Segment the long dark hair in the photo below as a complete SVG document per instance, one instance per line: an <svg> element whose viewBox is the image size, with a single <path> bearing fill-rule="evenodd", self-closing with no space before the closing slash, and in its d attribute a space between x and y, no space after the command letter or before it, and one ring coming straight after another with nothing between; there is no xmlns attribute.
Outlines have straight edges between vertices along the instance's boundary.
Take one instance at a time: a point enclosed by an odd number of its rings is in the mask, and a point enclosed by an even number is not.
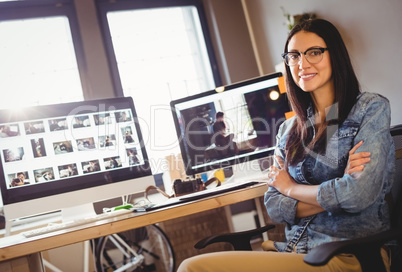
<svg viewBox="0 0 402 272"><path fill-rule="evenodd" d="M323 39L327 46L330 57L335 94L334 102L337 119L331 121L340 124L345 120L356 101L356 99L360 92L360 86L354 71L345 45L339 32L333 24L323 19L304 20L296 26L289 33L285 46L284 52L287 52L289 42L296 33L302 31L314 33ZM294 165L302 160L305 156L307 151L306 147L312 149L316 152L321 153L325 151L326 145L325 138L328 133L327 129L328 123L322 125L320 132L314 139L307 125L307 108L311 105L314 107L310 93L304 91L295 84L289 68L286 64L286 69L285 76L289 101L293 110L296 114L296 121L289 134L286 145L286 154L287 160L286 165Z"/></svg>

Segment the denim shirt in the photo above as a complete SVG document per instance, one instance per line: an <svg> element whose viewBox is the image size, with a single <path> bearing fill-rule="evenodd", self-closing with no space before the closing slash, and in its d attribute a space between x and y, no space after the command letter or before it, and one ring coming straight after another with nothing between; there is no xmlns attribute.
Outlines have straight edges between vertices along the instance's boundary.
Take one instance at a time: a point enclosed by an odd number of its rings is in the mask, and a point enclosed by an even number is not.
<svg viewBox="0 0 402 272"><path fill-rule="evenodd" d="M289 166L289 173L298 184L319 185L317 200L325 211L315 215L303 218L296 218L296 209L298 200L282 195L273 187L269 187L264 200L269 215L274 222L286 224L285 232L286 236L285 242L275 242L275 247L280 251L303 253L307 253L316 246L327 242L361 237L389 229L389 217L388 206L384 199L386 194L390 191L393 179L395 156L394 144L389 132L390 120L390 110L389 101L380 95L369 93L361 93L344 123L335 126L335 133L328 138L325 154L316 154L310 151L304 159L296 165ZM363 140L363 144L356 152L370 151L370 162L366 164L362 173L357 176L344 173L348 160L348 152L358 143ZM277 141L275 153L285 161L284 153L287 137L290 129L294 123L295 116L282 124L277 135ZM308 126L314 127L315 120L312 107L308 111Z"/></svg>

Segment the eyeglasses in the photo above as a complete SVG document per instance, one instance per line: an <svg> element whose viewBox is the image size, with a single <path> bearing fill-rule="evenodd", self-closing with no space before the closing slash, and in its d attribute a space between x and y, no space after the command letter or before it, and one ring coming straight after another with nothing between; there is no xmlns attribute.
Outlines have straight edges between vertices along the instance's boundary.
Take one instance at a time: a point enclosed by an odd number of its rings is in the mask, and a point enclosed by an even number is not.
<svg viewBox="0 0 402 272"><path fill-rule="evenodd" d="M314 64L319 63L323 58L323 53L329 48L313 48L309 49L304 52L290 52L282 53L281 55L285 62L288 66L293 66L298 65L301 59L301 54L304 54L306 59L309 63Z"/></svg>

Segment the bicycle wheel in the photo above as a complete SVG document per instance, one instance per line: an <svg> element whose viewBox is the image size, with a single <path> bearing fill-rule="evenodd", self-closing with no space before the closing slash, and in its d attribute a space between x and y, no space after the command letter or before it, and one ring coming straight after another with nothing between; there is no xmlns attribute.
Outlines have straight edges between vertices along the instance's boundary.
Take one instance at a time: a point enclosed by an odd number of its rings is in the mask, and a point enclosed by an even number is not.
<svg viewBox="0 0 402 272"><path fill-rule="evenodd" d="M156 225L151 225L144 227L116 234L102 237L98 240L95 253L96 257L96 266L98 272L109 271L128 271L149 272L153 271L162 272L173 272L175 267L174 253L170 242L165 233Z"/></svg>

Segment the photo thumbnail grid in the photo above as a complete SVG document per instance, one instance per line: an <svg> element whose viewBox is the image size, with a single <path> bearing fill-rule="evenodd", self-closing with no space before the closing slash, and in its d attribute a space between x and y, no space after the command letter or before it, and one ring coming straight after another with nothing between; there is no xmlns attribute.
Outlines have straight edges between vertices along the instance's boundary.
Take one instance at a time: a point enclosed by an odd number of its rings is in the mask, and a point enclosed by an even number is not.
<svg viewBox="0 0 402 272"><path fill-rule="evenodd" d="M113 169L143 164L144 161L131 109L82 114L71 116L33 120L0 124L0 155L6 183L8 189L24 185L31 185L39 183L59 180L74 176L84 175L96 172L113 170Z"/></svg>

